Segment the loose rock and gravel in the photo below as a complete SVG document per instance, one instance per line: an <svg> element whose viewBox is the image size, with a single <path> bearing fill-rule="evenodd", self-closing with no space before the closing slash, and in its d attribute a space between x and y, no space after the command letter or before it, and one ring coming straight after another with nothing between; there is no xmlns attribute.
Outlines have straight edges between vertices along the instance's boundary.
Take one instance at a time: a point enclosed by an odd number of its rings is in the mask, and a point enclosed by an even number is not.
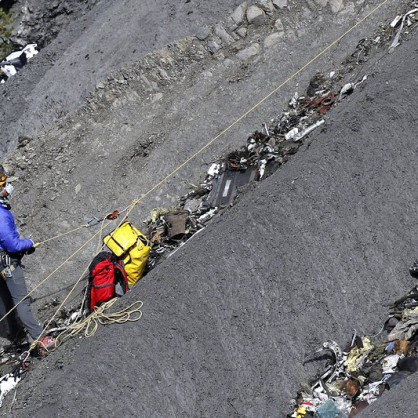
<svg viewBox="0 0 418 418"><path fill-rule="evenodd" d="M214 217L207 227L151 271L119 302L122 307L140 299L144 302L142 319L136 323L102 327L92 339L73 339L34 366L19 385L13 405L4 405L0 413L6 417L12 406L15 416L74 416L87 415L126 416L285 416L298 389L322 368L317 362L303 365L304 359L328 339L344 344L354 328L364 336L377 333L387 314L387 306L415 285L407 269L416 256L416 171L414 167L416 131L416 33L414 21L404 31L401 45L389 52L388 43L396 31L387 28L395 16L413 7L410 2L389 1L369 19L292 80L143 201L130 217L139 226L154 207L171 207L198 182L213 162L247 144L248 137L289 110L289 99L298 110L309 88L315 92L323 83L314 75L323 74L327 91L338 90L349 83L357 88L320 114L326 122L297 144L298 152L263 181L251 184L231 207ZM216 5L192 0L181 3L82 2L67 16L64 3L48 36L40 36L42 24L33 33L43 39L41 51L22 71L1 86L2 158L15 179L14 207L22 232L40 240L69 230L93 218L127 206L243 114L377 5L374 1L358 2L324 1L305 2L281 0L252 2L217 1ZM30 285L36 285L94 233L91 228L39 248L26 262ZM35 295L36 309L65 294L90 261L98 244L94 242ZM364 416L406 416L415 410L413 376L393 389L365 411ZM301 125L289 118L279 136ZM42 321L51 313L49 309L39 312ZM313 108L319 113L324 101ZM113 400L104 406L103 396Z"/></svg>

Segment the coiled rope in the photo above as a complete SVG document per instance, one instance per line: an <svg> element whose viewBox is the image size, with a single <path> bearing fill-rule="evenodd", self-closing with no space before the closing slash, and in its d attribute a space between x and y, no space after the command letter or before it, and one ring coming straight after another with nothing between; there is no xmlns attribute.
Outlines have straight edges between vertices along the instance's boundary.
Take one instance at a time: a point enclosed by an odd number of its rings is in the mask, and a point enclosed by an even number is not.
<svg viewBox="0 0 418 418"><path fill-rule="evenodd" d="M99 325L120 324L138 321L142 316L142 311L143 301L137 301L117 312L108 312L118 299L114 298L104 303L98 307L95 307L94 311L82 321L72 324L57 337L59 345L63 344L67 340L81 333L88 338L93 336L97 331Z"/></svg>

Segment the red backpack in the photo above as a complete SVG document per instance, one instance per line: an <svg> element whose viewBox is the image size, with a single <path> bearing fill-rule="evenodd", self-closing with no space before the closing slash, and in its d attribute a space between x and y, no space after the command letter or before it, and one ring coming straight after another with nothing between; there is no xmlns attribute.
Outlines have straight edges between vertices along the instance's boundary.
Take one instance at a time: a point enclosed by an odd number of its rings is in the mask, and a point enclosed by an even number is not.
<svg viewBox="0 0 418 418"><path fill-rule="evenodd" d="M117 296L121 296L129 290L126 273L123 267L123 263L116 258L112 253L106 252L101 252L94 258L89 267L89 271L87 291L87 306L91 314L95 307Z"/></svg>

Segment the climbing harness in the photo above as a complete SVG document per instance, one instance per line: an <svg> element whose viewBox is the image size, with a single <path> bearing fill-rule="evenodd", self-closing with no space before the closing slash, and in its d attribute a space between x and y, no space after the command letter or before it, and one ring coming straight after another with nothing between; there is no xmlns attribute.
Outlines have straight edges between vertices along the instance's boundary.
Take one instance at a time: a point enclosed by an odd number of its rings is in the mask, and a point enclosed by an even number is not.
<svg viewBox="0 0 418 418"><path fill-rule="evenodd" d="M9 255L4 251L0 251L0 276L6 280L12 278L14 274L12 274L15 269L15 266L11 263L11 259Z"/></svg>

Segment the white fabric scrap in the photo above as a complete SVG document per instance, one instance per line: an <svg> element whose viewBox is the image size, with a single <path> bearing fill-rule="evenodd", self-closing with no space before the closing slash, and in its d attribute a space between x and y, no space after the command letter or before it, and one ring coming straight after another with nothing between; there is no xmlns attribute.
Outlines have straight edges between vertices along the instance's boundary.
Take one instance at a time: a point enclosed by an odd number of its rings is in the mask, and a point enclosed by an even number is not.
<svg viewBox="0 0 418 418"><path fill-rule="evenodd" d="M352 403L349 399L345 399L342 397L333 397L332 399L334 403L337 408L338 409L343 412L349 414L352 407Z"/></svg>
<svg viewBox="0 0 418 418"><path fill-rule="evenodd" d="M379 380L381 381L374 382L369 384L363 388L362 392L359 396L358 398L362 400L364 400L370 403L372 402L379 397L380 393L380 391L379 386L383 384L385 380Z"/></svg>
<svg viewBox="0 0 418 418"><path fill-rule="evenodd" d="M383 371L382 369L383 374L389 374L394 373L395 369L397 365L398 361L401 357L400 355L395 354L387 357L382 361L382 363Z"/></svg>

